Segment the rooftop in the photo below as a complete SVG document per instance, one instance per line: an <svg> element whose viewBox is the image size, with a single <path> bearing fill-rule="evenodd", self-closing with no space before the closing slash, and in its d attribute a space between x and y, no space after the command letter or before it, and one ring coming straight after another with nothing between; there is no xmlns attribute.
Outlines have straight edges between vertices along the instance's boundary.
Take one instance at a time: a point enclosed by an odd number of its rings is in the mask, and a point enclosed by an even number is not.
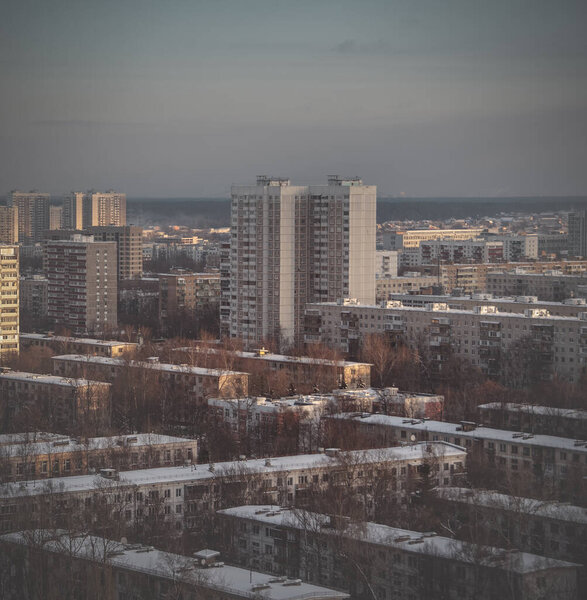
<svg viewBox="0 0 587 600"><path fill-rule="evenodd" d="M270 600L303 600L333 598L342 599L349 598L348 594L297 580L295 582L247 569L215 563L219 566L202 567L195 558L166 552L138 544L125 544L92 536L73 536L62 530L55 532L44 530L32 532L19 532L0 536L2 542L28 546L41 544L45 551L67 555L100 563L105 562L115 568L139 572L162 578L176 580L199 587L208 588L247 598L266 598Z"/></svg>
<svg viewBox="0 0 587 600"><path fill-rule="evenodd" d="M493 402L490 403L478 405L478 409L499 410L504 410L510 412L523 412L547 416L555 418L562 418L587 420L587 410L552 407L537 405L533 405L517 403L507 403Z"/></svg>
<svg viewBox="0 0 587 600"><path fill-rule="evenodd" d="M308 357L302 357L272 353L264 349L255 352L237 351L229 351L222 349L210 347L181 347L174 349L174 351L198 354L211 354L215 355L223 353L237 357L247 359L254 359L279 362L303 364L337 366L370 366L370 364L353 361L336 360Z"/></svg>
<svg viewBox="0 0 587 600"><path fill-rule="evenodd" d="M116 358L75 354L61 355L52 357L52 360L60 360L74 362L81 362L89 364L93 364L117 366L130 366L140 368L158 370L169 372L185 373L191 375L211 375L215 376L226 375L246 375L248 373L218 369L211 369L186 365L180 365L165 363L160 363L157 361L135 361Z"/></svg>
<svg viewBox="0 0 587 600"><path fill-rule="evenodd" d="M55 434L48 434L56 437L47 440L34 438L34 434L30 434L29 440L17 442L11 444L7 443L0 448L0 457L29 456L67 452L89 452L108 449L146 447L165 444L196 443L196 440L149 433L140 434L90 438L86 440L74 439L67 436ZM22 436L27 434L12 434Z"/></svg>
<svg viewBox="0 0 587 600"><path fill-rule="evenodd" d="M462 425L453 423L424 419L413 419L401 417L366 413L361 414L351 413L341 413L327 418L337 419L356 420L366 425L379 425L414 431L427 431L431 433L445 434L465 439L494 440L509 442L522 445L536 446L565 449L575 452L587 454L587 447L584 442L563 437L535 434L524 434L514 431L497 429L476 425L476 428L470 431L463 431Z"/></svg>
<svg viewBox="0 0 587 600"><path fill-rule="evenodd" d="M455 502L500 509L513 512L519 514L524 513L532 516L541 517L583 524L587 525L587 508L551 501L546 501L503 494L493 491L453 487L436 488L436 494L441 498Z"/></svg>
<svg viewBox="0 0 587 600"><path fill-rule="evenodd" d="M121 486L159 484L192 484L235 473L256 474L269 474L292 470L311 469L340 465L346 459L351 458L354 462L362 464L376 464L385 461L420 460L425 454L427 447L432 446L443 456L466 457L464 448L442 442L433 442L370 450L339 452L337 456L330 456L326 454L308 454L218 463L214 465L206 464L186 466L155 468L121 472L118 480L110 483ZM89 491L103 486L104 478L94 475L83 475L79 476L58 477L47 480L32 480L15 483L0 484L0 497L21 497L33 495L42 495L48 492L54 493L79 492Z"/></svg>
<svg viewBox="0 0 587 600"><path fill-rule="evenodd" d="M56 385L67 387L80 387L88 385L107 386L111 385L108 383L79 378L71 378L52 375L15 371L9 371L4 373L0 373L0 380L11 380L24 381Z"/></svg>
<svg viewBox="0 0 587 600"><path fill-rule="evenodd" d="M474 545L450 538L439 536L432 532L426 533L392 527L371 522L346 523L343 529L330 526L330 516L306 511L286 509L273 506L249 505L219 510L218 513L259 522L298 529L307 529L324 534L332 534L373 544L400 549L405 552L417 554L428 554L438 557L454 560L456 554L462 562L475 562L482 560L487 566L501 568L520 573L526 573L560 567L575 568L576 564L517 551L507 551L500 548Z"/></svg>
<svg viewBox="0 0 587 600"><path fill-rule="evenodd" d="M40 340L66 344L71 343L107 347L116 347L122 345L136 347L135 343L117 341L115 340L103 340L88 338L80 338L31 333L20 333L20 339L33 341L36 340Z"/></svg>

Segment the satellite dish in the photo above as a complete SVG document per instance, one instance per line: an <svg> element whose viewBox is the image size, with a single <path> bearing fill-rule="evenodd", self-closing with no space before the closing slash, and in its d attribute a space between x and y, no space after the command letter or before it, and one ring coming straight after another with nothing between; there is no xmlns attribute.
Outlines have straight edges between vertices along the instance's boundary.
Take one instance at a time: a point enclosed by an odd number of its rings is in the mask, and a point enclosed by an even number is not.
<svg viewBox="0 0 587 600"><path fill-rule="evenodd" d="M410 439L413 443L414 442L416 441L416 437L415 434L411 434Z"/></svg>

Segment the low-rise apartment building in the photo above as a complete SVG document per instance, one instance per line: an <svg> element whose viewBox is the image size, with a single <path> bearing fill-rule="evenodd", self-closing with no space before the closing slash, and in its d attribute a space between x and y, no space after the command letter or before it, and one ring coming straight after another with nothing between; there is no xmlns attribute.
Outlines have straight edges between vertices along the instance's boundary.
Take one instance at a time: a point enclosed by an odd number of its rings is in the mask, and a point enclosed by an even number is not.
<svg viewBox="0 0 587 600"><path fill-rule="evenodd" d="M559 302L579 294L579 287L587 284L587 277L583 274L574 275L566 274L559 270L551 270L540 273L527 272L523 269L516 269L512 271L499 271L488 273L486 279L486 291L497 296L522 296L526 295L536 296L539 300Z"/></svg>
<svg viewBox="0 0 587 600"><path fill-rule="evenodd" d="M522 431L526 433L554 435L578 439L587 440L587 410L571 409L528 404L492 402L478 406L480 420L486 426Z"/></svg>
<svg viewBox="0 0 587 600"><path fill-rule="evenodd" d="M66 352L87 355L95 355L107 357L118 357L125 354L131 354L137 350L137 344L128 342L114 341L53 335L52 334L20 333L20 343L23 349L32 347L41 348L46 348L57 354L62 354Z"/></svg>
<svg viewBox="0 0 587 600"><path fill-rule="evenodd" d="M439 488L435 494L441 504L440 509L436 509L440 515L450 514L451 523L458 526L457 534L461 537L468 538L481 535L490 543L498 543L503 546L562 560L574 562L583 565L581 576L585 582L587 561L587 508L554 501L546 501L504 494L489 490L461 488Z"/></svg>
<svg viewBox="0 0 587 600"><path fill-rule="evenodd" d="M13 434L17 442L0 445L0 481L19 481L33 479L86 474L97 471L102 468L113 468L119 470L143 469L169 465L191 464L197 460L198 442L194 440L149 433L103 437L77 438L55 434L54 438L45 439L45 434L33 432L26 434Z"/></svg>
<svg viewBox="0 0 587 600"><path fill-rule="evenodd" d="M3 600L20 600L28 596L35 582L44 589L61 590L64 597L79 598L90 600L126 600L130 598L184 599L235 600L262 598L269 600L346 600L350 597L343 592L303 582L298 579L276 578L260 572L228 565L221 561L219 552L207 548L188 556L169 553L139 544L131 544L88 535L75 535L62 531L44 530L35 533L26 531L0 536ZM63 577L64 570L73 577Z"/></svg>
<svg viewBox="0 0 587 600"><path fill-rule="evenodd" d="M63 377L16 371L0 372L0 409L1 427L3 431L9 431L14 425L14 418L27 416L35 422L50 426L52 429L71 432L99 432L110 426L111 394L111 384L82 378Z"/></svg>
<svg viewBox="0 0 587 600"><path fill-rule="evenodd" d="M491 263L504 261L504 244L500 241L491 241L484 239L478 238L467 240L445 240L441 239L437 240L423 241L419 243L419 264L424 265L437 264L441 262L460 263Z"/></svg>
<svg viewBox="0 0 587 600"><path fill-rule="evenodd" d="M379 302L392 299L394 294L408 294L412 292L420 292L423 290L432 290L440 287L439 277L431 275L422 275L418 273L409 273L396 277L382 277L376 279L376 301Z"/></svg>
<svg viewBox="0 0 587 600"><path fill-rule="evenodd" d="M570 498L581 497L587 474L587 442L556 436L526 434L481 426L471 422L463 422L459 424L423 419L408 419L380 414L372 415L341 414L326 418L333 427L340 427L342 431L354 431L362 434L374 444L379 446L424 441L442 441L465 447L469 453L489 468L494 468L505 477L525 478L540 485L545 489L561 489Z"/></svg>
<svg viewBox="0 0 587 600"><path fill-rule="evenodd" d="M229 508L217 512L223 526L224 542L228 551L241 564L280 575L303 578L320 585L338 585L349 591L353 598L396 598L403 597L421 600L433 598L469 598L492 600L499 598L514 600L536 600L554 596L571 600L577 597L577 577L579 565L527 553L465 543L429 532L425 533L391 527L371 522L356 522L322 514L257 505Z"/></svg>
<svg viewBox="0 0 587 600"><path fill-rule="evenodd" d="M71 354L52 357L54 373L63 377L75 377L90 376L101 381L112 382L129 371L142 372L144 377L150 377L154 384L163 384L175 401L176 417L180 422L188 419L190 410L199 405L204 405L208 397L216 397L229 398L246 396L248 392L248 374L243 372L161 363L157 360L138 361L98 356L88 356Z"/></svg>
<svg viewBox="0 0 587 600"><path fill-rule="evenodd" d="M529 309L543 309L548 311L551 316L579 317L582 312L587 312L587 300L577 297L565 299L561 302L554 302L538 300L536 296L497 297L489 293L478 293L465 296L415 294L394 293L387 299L393 301L400 301L403 306L407 306L424 308L429 304L447 304L450 310L473 310L478 306L495 306L499 312L522 313Z"/></svg>
<svg viewBox="0 0 587 600"><path fill-rule="evenodd" d="M385 232L381 236L384 249L389 250L400 250L406 248L416 248L423 242L434 240L455 240L459 241L477 238L482 232L484 228L478 227L479 228L453 229L431 229L409 230Z"/></svg>
<svg viewBox="0 0 587 600"><path fill-rule="evenodd" d="M327 392L339 388L351 389L369 387L371 382L371 365L367 363L320 358L292 356L272 353L263 348L253 352L233 351L207 346L196 346L175 349L179 360L203 366L218 367L225 367L227 364L234 368L250 373L252 377L265 371L276 373L283 379L282 383L294 388L301 393L310 393L314 391Z"/></svg>
<svg viewBox="0 0 587 600"><path fill-rule="evenodd" d="M138 535L157 526L179 532L200 527L213 510L246 503L271 503L283 505L310 506L322 495L340 497L340 493L355 508L361 505L366 516L373 515L376 506L381 510L388 505L406 501L420 480L421 465L436 465L430 471L430 478L439 486L458 484L462 477L466 454L465 449L451 444L431 442L409 446L345 452L330 448L324 453L234 461L221 463L125 471L121 472L108 468L100 470L100 475L84 475L31 481L25 486L20 482L0 484L0 531L16 531L26 527L40 527L71 526L71 520L93 523L98 512L105 522L114 517L119 525Z"/></svg>
<svg viewBox="0 0 587 600"><path fill-rule="evenodd" d="M318 342L351 355L357 355L362 338L369 334L383 334L393 340L400 340L411 346L419 345L429 351L431 366L440 377L444 363L452 357L466 360L490 376L500 377L514 363L507 358L509 350L522 343L527 351L532 351L532 365L539 378L550 379L554 373L572 382L578 382L584 369L587 356L587 312L583 312L577 317L560 317L551 315L546 309L526 309L523 314L501 312L493 305L474 306L472 310L451 309L446 303L430 303L422 307L407 307L397 300L377 305L362 305L350 298L334 303L308 304L305 313L305 341L309 344Z"/></svg>

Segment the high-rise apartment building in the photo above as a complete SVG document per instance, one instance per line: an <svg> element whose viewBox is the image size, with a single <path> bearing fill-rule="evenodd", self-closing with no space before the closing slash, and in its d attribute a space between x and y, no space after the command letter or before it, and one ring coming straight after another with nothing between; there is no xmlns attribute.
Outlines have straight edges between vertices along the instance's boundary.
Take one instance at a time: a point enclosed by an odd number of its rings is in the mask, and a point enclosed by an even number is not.
<svg viewBox="0 0 587 600"><path fill-rule="evenodd" d="M570 213L568 219L569 245L569 252L571 256L576 256L587 257L587 210L582 210L572 213Z"/></svg>
<svg viewBox="0 0 587 600"><path fill-rule="evenodd" d="M126 194L111 191L103 192L89 191L83 195L83 228L91 227L120 226L126 225Z"/></svg>
<svg viewBox="0 0 587 600"><path fill-rule="evenodd" d="M84 192L72 192L64 197L62 223L62 228L72 230L81 230L83 227L83 206Z"/></svg>
<svg viewBox="0 0 587 600"><path fill-rule="evenodd" d="M87 233L93 236L96 241L115 241L117 245L118 276L119 280L135 279L141 277L143 271L142 228L137 226L122 225L120 226L113 226L91 227L86 229Z"/></svg>
<svg viewBox="0 0 587 600"><path fill-rule="evenodd" d="M47 297L48 315L58 323L68 327L74 334L99 333L117 327L117 251L115 242L95 242L93 237L76 234L69 240L48 240L45 245L45 262L49 282Z"/></svg>
<svg viewBox="0 0 587 600"><path fill-rule="evenodd" d="M5 354L18 353L19 349L19 251L18 246L0 245L0 361Z"/></svg>
<svg viewBox="0 0 587 600"><path fill-rule="evenodd" d="M42 241L43 237L43 231L49 229L49 215L50 195L45 193L40 193L35 191L27 192L22 192L14 190L7 195L7 207L17 206L18 210L18 223L19 241L24 244L30 244Z"/></svg>
<svg viewBox="0 0 587 600"><path fill-rule="evenodd" d="M0 206L0 244L5 244L12 245L18 243L18 206Z"/></svg>
<svg viewBox="0 0 587 600"><path fill-rule="evenodd" d="M304 306L308 301L333 301L351 294L367 304L375 301L376 186L364 186L361 180L330 177L327 185L293 186L288 179L261 177L254 186L232 186L232 199L230 269L230 312L228 328L231 337L242 338L245 347L251 347L268 338L285 342L297 340L302 330Z"/></svg>
<svg viewBox="0 0 587 600"><path fill-rule="evenodd" d="M49 230L58 230L62 229L63 211L63 206L58 206L54 205L50 206L49 223Z"/></svg>

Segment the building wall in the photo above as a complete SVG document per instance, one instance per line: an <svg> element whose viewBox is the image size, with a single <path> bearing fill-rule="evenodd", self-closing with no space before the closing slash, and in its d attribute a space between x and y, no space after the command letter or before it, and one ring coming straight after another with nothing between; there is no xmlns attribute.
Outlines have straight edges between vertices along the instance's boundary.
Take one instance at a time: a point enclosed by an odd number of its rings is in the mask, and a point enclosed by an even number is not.
<svg viewBox="0 0 587 600"><path fill-rule="evenodd" d="M0 245L0 362L5 355L19 352L19 247Z"/></svg>
<svg viewBox="0 0 587 600"><path fill-rule="evenodd" d="M94 227L122 226L126 225L126 194L111 191L103 192L88 191L83 197L83 228Z"/></svg>
<svg viewBox="0 0 587 600"><path fill-rule="evenodd" d="M117 257L116 244L112 242L94 242L92 237L78 236L74 240L47 241L44 249L47 268L48 288L48 316L70 329L74 334L81 335L91 332L101 332L114 329L117 325Z"/></svg>
<svg viewBox="0 0 587 600"><path fill-rule="evenodd" d="M309 300L331 300L350 294L367 301L375 298L375 186L362 186L360 180L343 181L332 177L327 186L291 186L288 180L272 180L261 176L255 186L232 186L232 203L230 265L230 307L229 328L230 336L242 338L246 347L250 348L267 339L292 341L301 334L304 304Z"/></svg>
<svg viewBox="0 0 587 600"><path fill-rule="evenodd" d="M50 195L36 192L28 192L11 191L7 196L7 207L17 206L18 210L18 221L19 241L24 244L31 244L42 241L43 237L43 231L49 229L49 213Z"/></svg>
<svg viewBox="0 0 587 600"><path fill-rule="evenodd" d="M0 244L12 245L17 244L19 240L18 235L19 231L18 210L18 205L12 206L0 206Z"/></svg>

